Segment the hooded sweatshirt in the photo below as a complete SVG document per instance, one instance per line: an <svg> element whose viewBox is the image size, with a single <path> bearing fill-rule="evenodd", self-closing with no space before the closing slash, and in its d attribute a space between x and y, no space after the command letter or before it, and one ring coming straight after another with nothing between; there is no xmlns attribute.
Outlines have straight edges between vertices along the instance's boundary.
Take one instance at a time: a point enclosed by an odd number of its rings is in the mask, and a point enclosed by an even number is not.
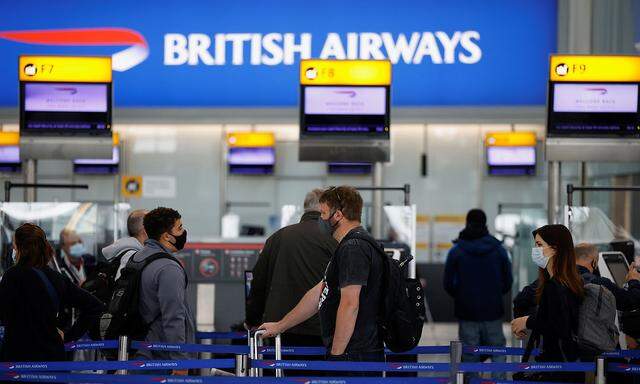
<svg viewBox="0 0 640 384"><path fill-rule="evenodd" d="M125 250L130 249L134 249L138 251L143 249L143 245L134 237L125 237L117 240L112 244L103 248L102 251L103 256L105 257L107 261L111 261L114 257L118 255Z"/></svg>
<svg viewBox="0 0 640 384"><path fill-rule="evenodd" d="M498 240L489 234L472 240L459 239L449 252L445 266L444 281L444 289L455 299L455 315L458 319L468 321L491 321L501 319L504 314L504 309L502 296L510 291L513 280L510 260L506 251Z"/></svg>

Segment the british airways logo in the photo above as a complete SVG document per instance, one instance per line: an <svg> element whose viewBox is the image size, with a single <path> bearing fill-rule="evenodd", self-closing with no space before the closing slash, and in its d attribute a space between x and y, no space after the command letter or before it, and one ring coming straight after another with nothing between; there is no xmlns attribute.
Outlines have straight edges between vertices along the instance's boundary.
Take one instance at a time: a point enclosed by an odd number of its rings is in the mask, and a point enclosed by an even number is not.
<svg viewBox="0 0 640 384"><path fill-rule="evenodd" d="M609 91L605 88L587 88L586 90L588 91L600 93L598 94L602 95L606 95L608 92Z"/></svg>
<svg viewBox="0 0 640 384"><path fill-rule="evenodd" d="M71 95L73 95L77 93L78 92L77 88L73 87L56 87L55 90L59 92L68 93ZM72 348L74 348L77 346L73 345Z"/></svg>
<svg viewBox="0 0 640 384"><path fill-rule="evenodd" d="M27 44L53 46L128 46L125 49L112 54L112 70L120 72L128 70L143 62L149 56L149 46L144 37L137 31L125 28L88 28L84 29L64 29L42 30L8 31L0 31L0 39ZM33 70L25 68L25 73L29 74Z"/></svg>

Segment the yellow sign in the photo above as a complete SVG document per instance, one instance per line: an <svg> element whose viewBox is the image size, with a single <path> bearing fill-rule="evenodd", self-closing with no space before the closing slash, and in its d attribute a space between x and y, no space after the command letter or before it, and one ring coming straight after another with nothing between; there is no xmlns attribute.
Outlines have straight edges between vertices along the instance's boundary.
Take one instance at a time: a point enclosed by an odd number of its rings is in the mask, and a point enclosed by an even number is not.
<svg viewBox="0 0 640 384"><path fill-rule="evenodd" d="M140 198L142 195L142 176L122 176L121 181L121 193L124 198Z"/></svg>
<svg viewBox="0 0 640 384"><path fill-rule="evenodd" d="M562 82L564 81L571 82L575 81L582 82L594 81L601 82L640 82L640 56L603 56L581 55L559 55L555 56L551 56L550 65L550 81Z"/></svg>
<svg viewBox="0 0 640 384"><path fill-rule="evenodd" d="M232 132L227 134L227 143L229 147L273 147L275 144L275 138L273 132Z"/></svg>
<svg viewBox="0 0 640 384"><path fill-rule="evenodd" d="M377 85L387 86L391 84L391 62L383 60L302 60L300 68L300 84L305 85Z"/></svg>
<svg viewBox="0 0 640 384"><path fill-rule="evenodd" d="M0 132L0 146L15 146L19 145L20 139L20 137L19 132Z"/></svg>
<svg viewBox="0 0 640 384"><path fill-rule="evenodd" d="M489 147L502 147L525 146L537 146L536 132L490 132L486 134L485 145Z"/></svg>
<svg viewBox="0 0 640 384"><path fill-rule="evenodd" d="M108 83L112 81L111 57L84 57L62 56L20 56L19 61L19 81L44 82L77 82L100 83Z"/></svg>

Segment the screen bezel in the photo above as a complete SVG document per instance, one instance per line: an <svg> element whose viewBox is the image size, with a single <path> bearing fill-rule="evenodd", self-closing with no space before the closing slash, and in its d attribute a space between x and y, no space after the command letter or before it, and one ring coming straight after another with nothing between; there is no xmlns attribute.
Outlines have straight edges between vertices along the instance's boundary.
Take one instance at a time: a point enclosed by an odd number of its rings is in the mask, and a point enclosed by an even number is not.
<svg viewBox="0 0 640 384"><path fill-rule="evenodd" d="M640 138L640 100L640 83L636 82L613 82L597 81L581 82L577 81L567 82L557 82L549 81L547 93L547 116L546 133L547 137L584 138ZM555 84L571 84L636 85L639 87L638 98L638 108L636 113L608 112L556 112L553 110L555 95ZM553 128L560 123L569 123L570 119L579 123L593 122L600 124L616 125L620 126L620 130L611 132L588 132L572 130L560 130ZM636 129L632 130L627 130L623 129L622 125L631 125Z"/></svg>
<svg viewBox="0 0 640 384"><path fill-rule="evenodd" d="M74 82L65 81L61 82L50 81L44 82L33 82L21 81L19 86L20 124L20 135L31 136L112 136L112 109L113 103L112 82L93 82L89 83L83 82L75 82L75 84L104 85L107 87L107 112L31 112L25 111L25 90L26 84L31 84L35 83L44 84L74 84ZM92 120L104 122L107 128L101 129L94 128L90 129L32 129L26 128L27 118L28 114L58 114L59 117L70 116L73 120L82 121L81 115L88 115L92 117Z"/></svg>
<svg viewBox="0 0 640 384"><path fill-rule="evenodd" d="M381 85L300 85L300 101L299 105L300 125L300 138L367 138L388 140L390 137L390 111L391 101L390 86ZM385 88L385 115L309 115L305 114L305 89L308 87L321 87L325 88L329 87L342 88ZM382 125L384 129L383 133L371 132L362 133L348 132L307 132L308 125L356 125L367 126Z"/></svg>

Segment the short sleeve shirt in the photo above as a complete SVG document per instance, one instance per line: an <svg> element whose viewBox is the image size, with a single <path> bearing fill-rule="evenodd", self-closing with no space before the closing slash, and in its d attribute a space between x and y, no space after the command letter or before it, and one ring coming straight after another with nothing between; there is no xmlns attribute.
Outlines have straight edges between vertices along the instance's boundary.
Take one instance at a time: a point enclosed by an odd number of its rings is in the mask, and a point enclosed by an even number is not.
<svg viewBox="0 0 640 384"><path fill-rule="evenodd" d="M319 312L321 323L323 341L327 347L331 347L335 330L337 312L340 302L340 289L352 285L357 285L361 286L359 309L353 334L345 352L369 352L381 350L383 346L380 332L378 328L378 316L381 298L382 268L382 258L378 251L366 240L354 238L355 232L360 231L369 236L361 226L348 233L338 247L327 267L323 281L323 289L319 305Z"/></svg>

